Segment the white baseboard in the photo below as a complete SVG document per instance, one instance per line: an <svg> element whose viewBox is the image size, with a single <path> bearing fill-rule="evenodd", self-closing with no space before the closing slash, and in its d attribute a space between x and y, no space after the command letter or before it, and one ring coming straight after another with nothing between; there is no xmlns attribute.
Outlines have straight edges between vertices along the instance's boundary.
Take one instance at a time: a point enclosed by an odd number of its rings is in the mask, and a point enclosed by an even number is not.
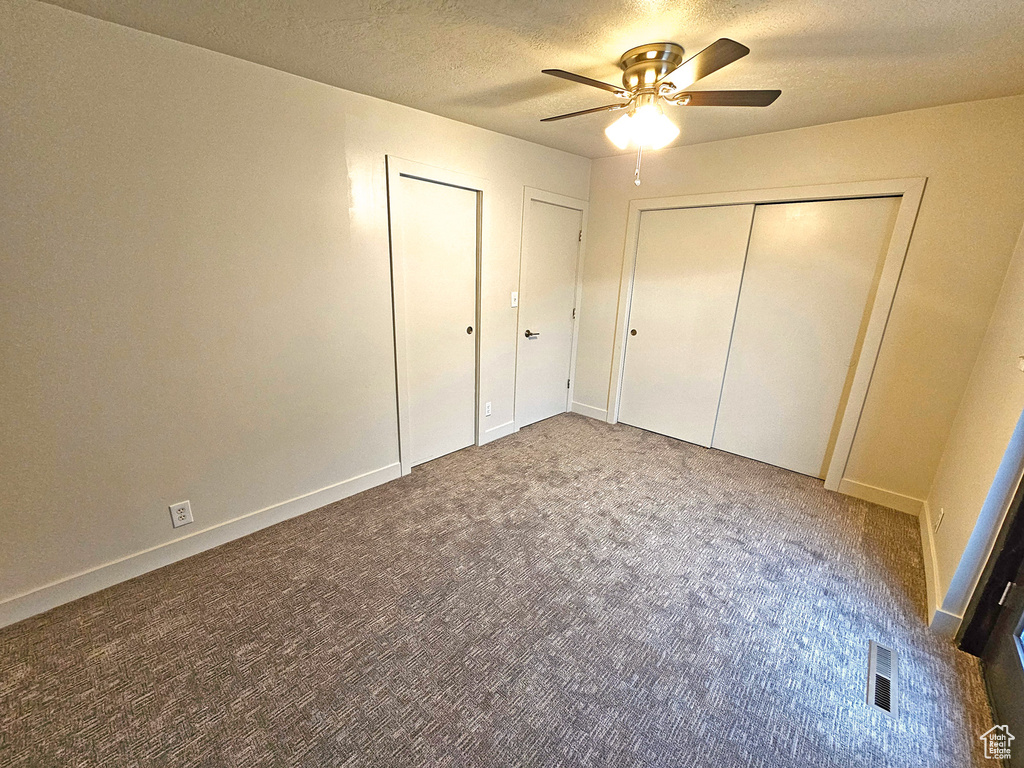
<svg viewBox="0 0 1024 768"><path fill-rule="evenodd" d="M298 516L397 478L401 476L400 464L395 463L318 490L192 533L177 539L70 576L0 602L0 627L6 626L209 549L239 538L287 519Z"/></svg>
<svg viewBox="0 0 1024 768"><path fill-rule="evenodd" d="M484 445L491 442L514 433L518 430L514 421L509 421L502 424L484 430L480 435L478 445Z"/></svg>
<svg viewBox="0 0 1024 768"><path fill-rule="evenodd" d="M920 516L924 500L908 496L884 489L846 479L844 478L839 485L838 492L850 496L915 516Z"/></svg>
<svg viewBox="0 0 1024 768"><path fill-rule="evenodd" d="M607 421L607 410L576 402L572 402L571 411L585 416L603 421Z"/></svg>
<svg viewBox="0 0 1024 768"><path fill-rule="evenodd" d="M929 618L929 630L934 634L949 640L954 640L964 617L937 608L931 614Z"/></svg>
<svg viewBox="0 0 1024 768"><path fill-rule="evenodd" d="M962 621L962 617L944 610L940 607L938 579L938 567L930 508L926 499L923 503L919 517L926 586L926 611L929 628L935 634L950 639L954 637Z"/></svg>

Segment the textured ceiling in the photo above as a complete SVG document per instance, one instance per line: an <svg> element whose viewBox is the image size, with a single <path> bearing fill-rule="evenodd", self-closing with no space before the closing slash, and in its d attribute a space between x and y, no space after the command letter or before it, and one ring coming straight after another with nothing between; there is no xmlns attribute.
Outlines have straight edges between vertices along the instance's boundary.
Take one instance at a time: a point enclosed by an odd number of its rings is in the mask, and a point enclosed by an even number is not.
<svg viewBox="0 0 1024 768"><path fill-rule="evenodd" d="M962 101L1024 93L1024 6L1017 0L692 0L309 0L60 0L55 5L348 89L590 157L619 154L602 133L616 115L600 114L541 125L541 117L615 102L599 90L539 74L542 67L563 68L619 84L618 56L628 48L651 41L675 41L692 54L720 37L730 37L750 47L752 54L699 82L698 89L781 88L784 94L769 108L668 107L682 129L679 145L767 132Z"/></svg>

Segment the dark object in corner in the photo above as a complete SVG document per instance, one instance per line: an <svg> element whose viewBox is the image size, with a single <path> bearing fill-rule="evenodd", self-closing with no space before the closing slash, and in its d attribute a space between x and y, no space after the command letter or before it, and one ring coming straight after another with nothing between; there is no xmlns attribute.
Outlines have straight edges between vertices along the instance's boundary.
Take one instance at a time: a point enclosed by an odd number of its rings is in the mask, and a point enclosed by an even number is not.
<svg viewBox="0 0 1024 768"><path fill-rule="evenodd" d="M1002 608L1000 602L1007 584L1015 579L1017 572L1024 560L1024 515L1020 514L1024 495L1024 482L1016 490L1008 512L969 605L956 638L959 649L976 656L982 656L987 642L994 628Z"/></svg>

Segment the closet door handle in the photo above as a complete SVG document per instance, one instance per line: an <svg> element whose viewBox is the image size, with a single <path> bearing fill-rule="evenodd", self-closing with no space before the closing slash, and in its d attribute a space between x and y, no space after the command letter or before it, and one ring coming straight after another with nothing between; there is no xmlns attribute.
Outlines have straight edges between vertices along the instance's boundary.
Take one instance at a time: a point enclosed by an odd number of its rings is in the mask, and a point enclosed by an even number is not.
<svg viewBox="0 0 1024 768"><path fill-rule="evenodd" d="M526 338L533 338L538 337L540 336L540 332L531 332L530 330L526 330L525 335Z"/></svg>

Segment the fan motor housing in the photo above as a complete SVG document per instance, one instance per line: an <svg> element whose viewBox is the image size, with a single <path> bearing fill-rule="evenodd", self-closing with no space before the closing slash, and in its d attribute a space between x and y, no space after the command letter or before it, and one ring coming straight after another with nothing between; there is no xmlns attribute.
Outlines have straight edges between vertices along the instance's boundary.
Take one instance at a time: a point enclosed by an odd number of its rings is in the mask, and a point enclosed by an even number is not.
<svg viewBox="0 0 1024 768"><path fill-rule="evenodd" d="M650 86L679 67L683 60L684 49L680 45L669 42L661 42L642 45L629 50L621 56L619 65L623 70L623 83L626 88L632 90L638 87Z"/></svg>

